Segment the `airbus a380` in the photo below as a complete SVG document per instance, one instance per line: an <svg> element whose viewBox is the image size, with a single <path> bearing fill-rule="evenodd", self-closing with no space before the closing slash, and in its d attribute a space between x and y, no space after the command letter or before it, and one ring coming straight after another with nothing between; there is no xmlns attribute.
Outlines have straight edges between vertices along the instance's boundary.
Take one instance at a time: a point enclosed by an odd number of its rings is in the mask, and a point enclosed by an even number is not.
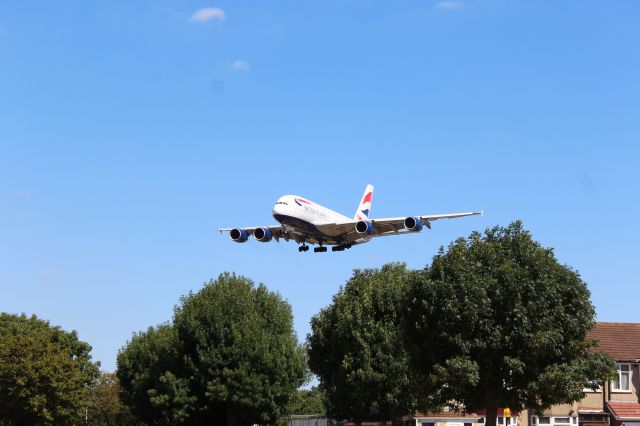
<svg viewBox="0 0 640 426"><path fill-rule="evenodd" d="M220 228L219 232L229 232L232 242L245 243L251 234L258 241L267 243L273 239L279 242L280 239L293 240L301 246L297 249L301 252L310 250L308 244L317 244L313 252L327 252L327 245L332 246L332 251L342 251L358 244L366 243L374 237L398 235L420 232L424 227L431 228L431 220L448 219L482 214L482 212L470 212L374 219L369 217L374 189L373 185L367 185L365 192L353 219L347 217L309 200L295 195L286 195L279 198L273 208L273 217L278 221L279 225L237 228Z"/></svg>

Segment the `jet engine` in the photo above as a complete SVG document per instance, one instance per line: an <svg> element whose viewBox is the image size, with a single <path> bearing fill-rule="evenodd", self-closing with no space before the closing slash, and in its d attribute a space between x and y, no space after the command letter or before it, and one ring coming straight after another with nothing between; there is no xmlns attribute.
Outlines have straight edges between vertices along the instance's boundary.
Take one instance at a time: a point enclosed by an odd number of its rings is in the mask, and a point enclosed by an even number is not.
<svg viewBox="0 0 640 426"><path fill-rule="evenodd" d="M268 242L272 240L273 236L272 232L269 229L265 228L256 228L253 234L256 239L261 242Z"/></svg>
<svg viewBox="0 0 640 426"><path fill-rule="evenodd" d="M237 229L232 229L230 232L230 236L231 240L235 242L242 243L246 242L248 239L248 234L245 230L235 228Z"/></svg>
<svg viewBox="0 0 640 426"><path fill-rule="evenodd" d="M407 230L412 231L421 231L423 226L422 222L421 222L420 218L416 217L407 217L404 221L404 226Z"/></svg>
<svg viewBox="0 0 640 426"><path fill-rule="evenodd" d="M361 220L356 223L355 228L356 232L360 233L361 234L372 234L374 231L374 227L373 223L369 221Z"/></svg>

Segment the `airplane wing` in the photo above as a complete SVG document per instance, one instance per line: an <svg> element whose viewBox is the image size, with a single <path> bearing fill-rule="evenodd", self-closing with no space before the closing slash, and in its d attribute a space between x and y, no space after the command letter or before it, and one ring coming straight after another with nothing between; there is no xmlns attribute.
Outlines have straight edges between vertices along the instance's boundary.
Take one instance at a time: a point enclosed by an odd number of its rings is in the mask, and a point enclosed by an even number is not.
<svg viewBox="0 0 640 426"><path fill-rule="evenodd" d="M319 231L332 235L349 235L350 238L360 238L367 235L373 237L391 235L396 235L416 231L416 229L412 230L405 227L405 221L408 217L403 217L369 219L373 227L371 232L364 235L357 233L355 229L356 225L359 221L357 220L315 225ZM441 219L450 219L483 214L483 212L465 212L457 213L432 215L408 216L419 220L422 225L431 228L430 222Z"/></svg>
<svg viewBox="0 0 640 426"><path fill-rule="evenodd" d="M239 229L243 230L248 233L246 234L253 235L256 229L261 228L265 228L270 230L274 234L284 229L282 225L272 225L268 226L259 226L251 227L229 228L217 228L220 233L226 232L230 232L235 229Z"/></svg>
<svg viewBox="0 0 640 426"><path fill-rule="evenodd" d="M251 227L229 228L218 228L219 233L227 232L231 232L235 230L240 230L246 232L248 236L254 235L256 229L268 229L276 240L278 242L280 238L284 238L288 241L287 233L284 227L280 225L260 226Z"/></svg>
<svg viewBox="0 0 640 426"><path fill-rule="evenodd" d="M243 242L247 239L235 240L239 235L235 235L232 233L239 231L243 231L246 233L246 237L251 236L256 236L255 232L259 229L267 229L271 233L273 238L279 243L281 238L286 241L293 240L297 243L301 243L306 242L312 244L319 244L320 240L317 236L311 235L291 229L279 224L279 225L249 227L231 228L218 228L219 233L227 232L231 233L232 240L239 242ZM338 240L324 239L322 241L329 244L338 244ZM260 241L266 242L270 240L269 239Z"/></svg>

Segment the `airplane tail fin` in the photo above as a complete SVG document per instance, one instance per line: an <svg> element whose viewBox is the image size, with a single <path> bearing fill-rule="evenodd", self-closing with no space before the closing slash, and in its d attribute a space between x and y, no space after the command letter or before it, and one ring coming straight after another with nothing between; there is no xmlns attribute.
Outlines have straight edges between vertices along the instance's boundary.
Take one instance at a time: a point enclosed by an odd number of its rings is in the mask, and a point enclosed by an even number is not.
<svg viewBox="0 0 640 426"><path fill-rule="evenodd" d="M357 211L355 212L354 220L368 220L371 208L371 205L373 196L374 186L370 184L368 184L365 190L364 194Z"/></svg>

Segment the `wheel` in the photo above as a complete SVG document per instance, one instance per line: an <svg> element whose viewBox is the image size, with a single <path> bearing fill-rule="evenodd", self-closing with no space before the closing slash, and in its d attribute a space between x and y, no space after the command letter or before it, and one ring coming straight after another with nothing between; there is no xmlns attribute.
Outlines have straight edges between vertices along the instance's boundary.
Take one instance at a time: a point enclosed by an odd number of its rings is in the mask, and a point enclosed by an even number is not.
<svg viewBox="0 0 640 426"><path fill-rule="evenodd" d="M318 253L319 252L325 252L327 251L327 247L321 246L320 247L316 247L314 248L314 252Z"/></svg>

